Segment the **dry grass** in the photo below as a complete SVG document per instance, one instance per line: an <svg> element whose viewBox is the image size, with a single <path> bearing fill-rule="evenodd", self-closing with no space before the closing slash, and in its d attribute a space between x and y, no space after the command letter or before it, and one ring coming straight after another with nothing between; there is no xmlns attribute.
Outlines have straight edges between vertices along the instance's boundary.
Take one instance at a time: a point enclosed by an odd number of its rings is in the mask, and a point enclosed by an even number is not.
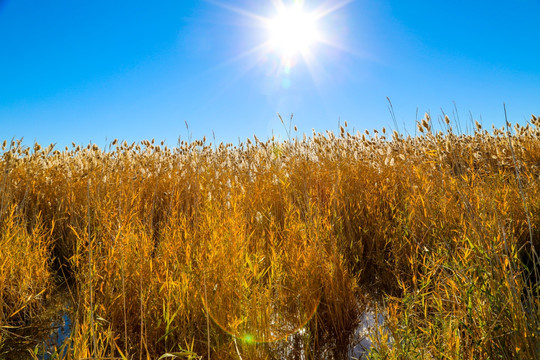
<svg viewBox="0 0 540 360"><path fill-rule="evenodd" d="M444 132L434 132L428 115L418 126L422 136L409 138L396 133L352 134L342 127L339 137L330 132L286 141L252 139L235 147L227 143L213 146L204 141L182 142L173 149L147 141L132 145L115 141L105 150L93 145L56 151L36 145L31 150L14 141L1 157L2 182L0 267L1 336L9 338L8 328L29 321L45 304L44 296L53 291L53 275L65 274L74 284L73 332L55 358L155 358L168 353L183 358L256 359L277 358L276 348L291 357L284 342L295 333L306 358L340 357L368 301L379 303L385 315L384 329L374 336L373 358L528 359L539 358L538 259L534 252L540 245L540 122L534 117L526 127L516 126L510 140L504 130L484 131L478 124L474 135L457 135L449 128ZM333 344L334 352L321 351L325 344Z"/></svg>

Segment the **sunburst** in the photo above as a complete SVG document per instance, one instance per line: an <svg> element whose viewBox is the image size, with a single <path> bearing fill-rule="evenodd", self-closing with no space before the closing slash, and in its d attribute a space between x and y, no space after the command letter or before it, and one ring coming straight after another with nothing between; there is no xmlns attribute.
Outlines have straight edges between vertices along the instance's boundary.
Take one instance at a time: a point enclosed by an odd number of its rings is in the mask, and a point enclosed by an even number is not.
<svg viewBox="0 0 540 360"><path fill-rule="evenodd" d="M339 51L347 51L343 45L336 42L334 37L328 31L328 26L324 26L326 18L331 14L353 1L354 0L344 0L340 2L329 1L313 9L309 7L306 1L298 0L291 1L277 0L272 0L272 8L269 15L257 14L246 9L236 7L214 0L205 0L211 3L253 20L255 26L264 30L264 35L261 42L251 49L246 49L230 61L236 61L257 53L263 58L269 55L277 56L281 64L280 69L284 69L288 73L296 64L305 63L312 73L313 68L317 67L317 60L323 51L321 44Z"/></svg>
<svg viewBox="0 0 540 360"><path fill-rule="evenodd" d="M306 59L310 52L311 47L322 40L322 35L318 27L318 19L315 13L310 13L306 12L301 2L295 2L293 6L288 7L282 6L278 7L276 16L266 21L266 25L269 35L268 47L273 51L277 51L281 56L283 61L288 61L300 55Z"/></svg>

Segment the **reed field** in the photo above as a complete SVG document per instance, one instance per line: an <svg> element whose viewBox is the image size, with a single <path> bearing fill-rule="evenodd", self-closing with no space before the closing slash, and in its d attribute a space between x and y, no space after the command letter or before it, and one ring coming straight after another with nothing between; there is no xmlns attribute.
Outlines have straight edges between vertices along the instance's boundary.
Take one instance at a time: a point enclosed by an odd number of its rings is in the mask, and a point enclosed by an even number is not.
<svg viewBox="0 0 540 360"><path fill-rule="evenodd" d="M0 359L347 359L363 314L369 311L379 317L367 335L370 339L369 359L540 359L540 261L540 119L535 116L526 124L486 130L478 123L470 135L455 131L448 117L441 118L442 130L435 131L428 113L412 136L384 130L352 134L345 124L338 132L314 133L308 136L289 131L286 140L252 138L238 144L212 144L204 140L180 141L173 149L150 140L131 144L115 140L106 147L76 145L59 150L52 145L27 147L17 140L3 142L0 165ZM67 337L50 345L51 312L69 320Z"/></svg>

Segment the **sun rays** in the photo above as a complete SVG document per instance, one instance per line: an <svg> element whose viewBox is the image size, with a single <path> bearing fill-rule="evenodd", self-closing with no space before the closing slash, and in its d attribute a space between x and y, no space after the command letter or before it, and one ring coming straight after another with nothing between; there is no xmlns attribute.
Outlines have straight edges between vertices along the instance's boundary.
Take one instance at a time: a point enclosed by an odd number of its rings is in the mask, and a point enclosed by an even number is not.
<svg viewBox="0 0 540 360"><path fill-rule="evenodd" d="M315 8L306 2L301 0L289 1L273 0L269 9L262 14L246 8L232 6L218 1L207 0L207 2L232 12L249 21L253 28L259 35L259 41L250 48L238 49L237 55L227 61L226 64L239 61L247 58L254 59L249 68L260 67L265 68L265 73L280 79L281 88L287 88L291 86L290 74L296 66L304 66L315 81L322 75L323 67L320 62L324 58L328 51L349 52L345 46L330 29L327 22L330 15L352 2L352 0L347 0L340 2L325 2Z"/></svg>
<svg viewBox="0 0 540 360"><path fill-rule="evenodd" d="M310 49L321 37L320 31L317 26L317 19L315 15L304 11L302 3L296 2L293 6L280 8L279 7L277 15L273 18L266 22L269 34L269 40L268 44L271 50L279 53L284 61L289 61L296 56L300 55L306 58L309 53Z"/></svg>

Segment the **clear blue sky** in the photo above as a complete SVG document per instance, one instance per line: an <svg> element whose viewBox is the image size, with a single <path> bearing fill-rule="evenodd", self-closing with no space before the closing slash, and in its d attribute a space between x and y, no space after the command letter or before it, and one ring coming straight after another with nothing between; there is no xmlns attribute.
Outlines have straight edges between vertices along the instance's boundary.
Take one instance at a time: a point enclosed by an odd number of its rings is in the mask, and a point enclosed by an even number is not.
<svg viewBox="0 0 540 360"><path fill-rule="evenodd" d="M434 119L444 111L452 115L454 101L464 127L470 115L488 125L502 126L504 120L503 101L512 122L526 122L532 113L540 114L540 0L488 1L448 1L356 0L332 10L339 1L304 1L305 12L328 10L316 23L327 43L313 43L309 60L297 55L295 66L284 69L279 51L266 48L248 52L268 40L268 31L256 17L272 18L277 11L271 1L234 0L208 1L197 0L152 1L0 0L0 138L24 137L26 143L86 144L91 141L100 145L117 138L132 141L153 138L175 144L179 136L186 140L186 120L195 139L215 135L218 141L234 142L254 135L266 140L273 132L284 135L277 113L288 119L292 112L300 132L336 130L339 118L356 130L393 127L386 96L392 100L400 128L413 133L417 108L421 117L428 110Z"/></svg>

